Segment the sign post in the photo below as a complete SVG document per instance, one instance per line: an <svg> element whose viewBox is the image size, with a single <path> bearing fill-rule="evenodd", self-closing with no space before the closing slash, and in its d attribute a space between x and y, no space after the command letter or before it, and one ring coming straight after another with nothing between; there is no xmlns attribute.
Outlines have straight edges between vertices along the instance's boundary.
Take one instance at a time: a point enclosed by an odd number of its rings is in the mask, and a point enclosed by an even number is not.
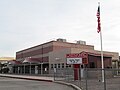
<svg viewBox="0 0 120 90"><path fill-rule="evenodd" d="M78 80L79 71L80 65L81 64L88 64L88 58L87 60L88 56L86 53L74 53L72 54L66 54L66 60L67 64L72 64L74 68L74 80Z"/></svg>

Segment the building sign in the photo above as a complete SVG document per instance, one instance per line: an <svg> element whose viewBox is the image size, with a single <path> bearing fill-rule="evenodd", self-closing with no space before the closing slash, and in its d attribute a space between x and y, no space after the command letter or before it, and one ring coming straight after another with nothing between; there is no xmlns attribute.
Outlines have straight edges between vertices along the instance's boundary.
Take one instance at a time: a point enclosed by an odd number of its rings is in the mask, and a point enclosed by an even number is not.
<svg viewBox="0 0 120 90"><path fill-rule="evenodd" d="M82 58L67 58L67 64L82 64Z"/></svg>
<svg viewBox="0 0 120 90"><path fill-rule="evenodd" d="M88 58L87 60L88 56L87 54L83 52L84 53L76 53L70 54L66 54L67 62L67 64L88 64Z"/></svg>

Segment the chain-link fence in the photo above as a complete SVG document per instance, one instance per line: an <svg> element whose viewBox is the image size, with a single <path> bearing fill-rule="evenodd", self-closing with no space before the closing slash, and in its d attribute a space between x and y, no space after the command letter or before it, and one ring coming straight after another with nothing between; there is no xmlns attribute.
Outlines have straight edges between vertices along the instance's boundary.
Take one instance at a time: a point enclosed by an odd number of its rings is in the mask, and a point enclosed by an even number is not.
<svg viewBox="0 0 120 90"><path fill-rule="evenodd" d="M54 80L57 81L62 81L70 83L72 83L78 86L83 90L94 90L92 89L97 90L120 90L120 69L116 69L108 68L104 69L94 68L76 68L76 69L71 67L63 68L57 68L47 69L45 65L34 65L28 66L30 65L26 65L22 66L18 66L14 67L12 74L17 74L26 75L24 74L31 75L35 75L54 77ZM104 74L101 73L103 72Z"/></svg>
<svg viewBox="0 0 120 90"><path fill-rule="evenodd" d="M77 69L68 68L64 69L55 69L54 72L54 79L57 80L66 82L71 83L72 83L78 86L83 90L120 90L120 69L113 69L109 68L105 69L93 69L89 68ZM105 76L102 76L102 71L104 73L103 75Z"/></svg>

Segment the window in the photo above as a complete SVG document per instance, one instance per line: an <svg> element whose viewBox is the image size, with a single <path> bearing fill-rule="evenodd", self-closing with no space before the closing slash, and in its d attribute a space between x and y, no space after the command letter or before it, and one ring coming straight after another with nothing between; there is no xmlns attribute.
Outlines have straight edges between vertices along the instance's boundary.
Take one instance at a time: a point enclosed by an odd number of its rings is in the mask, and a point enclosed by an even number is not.
<svg viewBox="0 0 120 90"><path fill-rule="evenodd" d="M95 63L94 62L90 62L90 68L95 68Z"/></svg>
<svg viewBox="0 0 120 90"><path fill-rule="evenodd" d="M66 68L70 67L68 66L70 65L66 64Z"/></svg>
<svg viewBox="0 0 120 90"><path fill-rule="evenodd" d="M62 63L62 68L64 68L64 63Z"/></svg>
<svg viewBox="0 0 120 90"><path fill-rule="evenodd" d="M60 68L60 64L58 64L58 68Z"/></svg>
<svg viewBox="0 0 120 90"><path fill-rule="evenodd" d="M67 64L66 63L66 68L71 68L72 66L73 65Z"/></svg>
<svg viewBox="0 0 120 90"><path fill-rule="evenodd" d="M83 68L83 65L81 65L81 68Z"/></svg>
<svg viewBox="0 0 120 90"><path fill-rule="evenodd" d="M71 67L71 65L68 66Z"/></svg>
<svg viewBox="0 0 120 90"><path fill-rule="evenodd" d="M54 68L57 68L57 64L54 64Z"/></svg>
<svg viewBox="0 0 120 90"><path fill-rule="evenodd" d="M53 64L51 64L51 68L53 68Z"/></svg>

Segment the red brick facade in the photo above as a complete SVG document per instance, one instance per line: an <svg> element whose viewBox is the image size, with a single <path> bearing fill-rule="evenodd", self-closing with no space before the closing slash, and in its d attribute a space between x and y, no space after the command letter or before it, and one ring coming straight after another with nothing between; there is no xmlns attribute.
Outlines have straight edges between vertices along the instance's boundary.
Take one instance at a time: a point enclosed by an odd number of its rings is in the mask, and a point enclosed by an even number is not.
<svg viewBox="0 0 120 90"><path fill-rule="evenodd" d="M100 52L94 50L94 46L90 45L86 45L74 43L63 42L55 41L52 41L36 46L23 50L16 52L16 59L19 61L23 61L24 59L29 57L34 58L38 58L42 61L45 62L49 62L49 53L54 51L68 49L66 48L72 49L70 48L75 48L75 51L74 52L79 53L83 51L87 52L86 51L92 52L93 53L89 53L88 56L88 67L101 68L101 61ZM107 55L104 55L104 63L105 67L112 67L112 56L108 56L109 54L109 52L106 52ZM72 52L70 52L70 53L74 53ZM117 55L116 52L115 55Z"/></svg>
<svg viewBox="0 0 120 90"><path fill-rule="evenodd" d="M102 64L101 66L101 56L98 56L88 55L88 66L86 67L91 68L101 68ZM103 60L104 62L104 67L107 68L111 68L112 66L112 57L105 57L105 55Z"/></svg>

